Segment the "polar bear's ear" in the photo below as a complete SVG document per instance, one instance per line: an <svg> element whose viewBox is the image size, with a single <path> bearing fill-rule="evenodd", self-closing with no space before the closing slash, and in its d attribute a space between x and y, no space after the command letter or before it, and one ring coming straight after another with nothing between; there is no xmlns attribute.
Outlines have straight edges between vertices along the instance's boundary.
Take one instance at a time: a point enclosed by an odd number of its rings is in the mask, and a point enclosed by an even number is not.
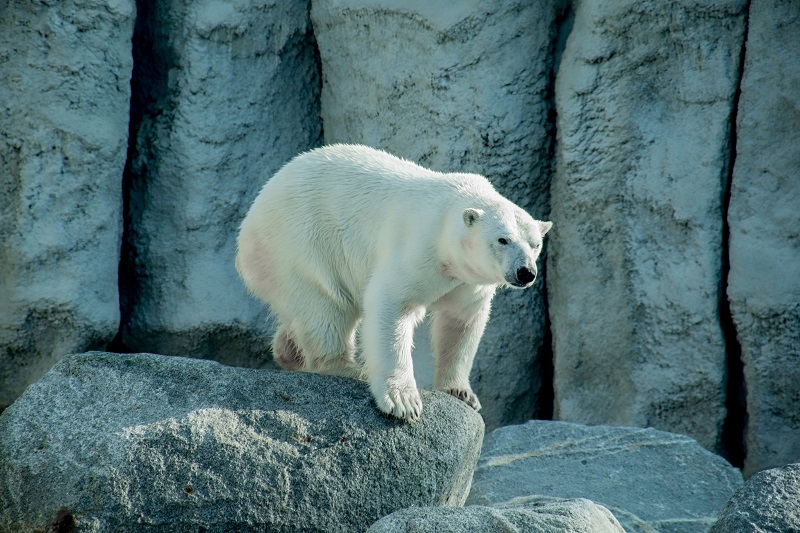
<svg viewBox="0 0 800 533"><path fill-rule="evenodd" d="M541 221L539 222L540 228L540 235L543 236L552 228L553 224L551 221Z"/></svg>
<svg viewBox="0 0 800 533"><path fill-rule="evenodd" d="M466 226L470 227L478 220L483 213L483 211L478 209L472 208L467 208L463 213L463 220Z"/></svg>

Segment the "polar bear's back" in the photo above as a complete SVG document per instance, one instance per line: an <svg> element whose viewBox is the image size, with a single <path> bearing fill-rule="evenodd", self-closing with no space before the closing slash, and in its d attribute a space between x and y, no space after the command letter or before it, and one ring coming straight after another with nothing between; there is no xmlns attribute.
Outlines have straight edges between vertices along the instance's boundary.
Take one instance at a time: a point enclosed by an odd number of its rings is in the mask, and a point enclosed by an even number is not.
<svg viewBox="0 0 800 533"><path fill-rule="evenodd" d="M486 179L476 174L451 174L432 171L414 163L379 150L360 145L335 144L323 147L301 154L288 163L268 182L267 187L276 189L286 187L313 195L320 193L336 196L341 195L337 205L345 205L362 197L370 197L373 203L384 198L397 202L408 195L425 197L440 196L447 202L453 194L485 198L497 194Z"/></svg>
<svg viewBox="0 0 800 533"><path fill-rule="evenodd" d="M318 231L337 228L356 239L358 233L367 238L377 235L380 227L386 224L394 226L412 223L415 228L428 227L438 229L437 220L428 220L427 216L436 213L444 217L444 211L454 208L476 207L475 201L499 196L484 177L473 174L450 174L435 172L382 151L363 146L338 144L316 149L298 156L284 166L264 187L257 201L262 204L261 211L265 213L280 213L283 220L292 220L293 231ZM376 242L357 242L358 245L375 246Z"/></svg>
<svg viewBox="0 0 800 533"><path fill-rule="evenodd" d="M323 147L301 154L285 165L265 186L266 193L276 197L304 194L307 202L321 196L330 200L337 208L346 209L356 202L364 202L375 205L385 201L397 204L407 198L411 204L421 197L430 198L433 194L439 197L452 195L455 191L454 175L435 172L390 154L364 146L339 144ZM482 180L481 176L473 176Z"/></svg>

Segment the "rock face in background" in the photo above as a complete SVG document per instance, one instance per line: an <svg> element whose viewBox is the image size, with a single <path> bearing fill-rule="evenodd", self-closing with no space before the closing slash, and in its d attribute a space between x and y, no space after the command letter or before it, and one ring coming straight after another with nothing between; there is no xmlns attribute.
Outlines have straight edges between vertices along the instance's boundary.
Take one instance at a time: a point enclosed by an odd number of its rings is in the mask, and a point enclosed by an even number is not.
<svg viewBox="0 0 800 533"><path fill-rule="evenodd" d="M211 2L178 3L142 2L135 39L137 55L133 83L140 100L134 102L136 144L132 152L128 176L126 229L122 344L129 350L219 358L226 363L260 367L270 361L269 344L272 328L265 307L248 296L234 269L235 241L239 225L256 194L269 177L296 154L315 146L322 140L319 119L319 77L306 1L259 4Z"/></svg>
<svg viewBox="0 0 800 533"><path fill-rule="evenodd" d="M561 60L556 86L558 138L557 168L552 185L552 218L555 224L548 261L548 293L554 356L554 417L584 423L648 426L693 436L708 449L719 450L721 429L725 417L726 355L719 315L722 258L723 198L730 152L729 132L745 25L744 0L667 3L628 0L612 3L576 2L574 25Z"/></svg>
<svg viewBox="0 0 800 533"><path fill-rule="evenodd" d="M71 521L77 531L362 531L383 516L405 507L462 505L465 500L484 434L480 416L465 404L443 393L423 392L424 416L412 425L390 419L377 412L366 383L312 374L232 368L209 361L144 354L126 355L91 353L66 357L0 416L0 532L22 533L47 530L57 521Z"/></svg>
<svg viewBox="0 0 800 533"><path fill-rule="evenodd" d="M462 533L506 531L517 531L543 533L570 533L574 532L611 533L624 533L623 529L613 515L605 508L585 499L543 501L533 505L525 505L500 507L471 506L463 508L415 508L398 511L372 525L368 531L372 533Z"/></svg>
<svg viewBox="0 0 800 533"><path fill-rule="evenodd" d="M763 468L800 460L800 125L800 70L797 65L800 53L800 3L772 0L752 0L751 6L745 65L737 118L736 156L728 216L730 231L730 271L728 281L728 295L741 348L747 390L746 475Z"/></svg>
<svg viewBox="0 0 800 533"><path fill-rule="evenodd" d="M84 2L7 2L0 10L0 410L8 405L67 352L103 347L114 338L119 326L117 278L122 220L122 171L125 163L132 63L131 40L135 15L134 0L100 0Z"/></svg>
<svg viewBox="0 0 800 533"><path fill-rule="evenodd" d="M784 0L633 1L461 2L445 10L396 0L317 0L311 18L309 2L162 2L150 1L32 2L5 2L0 9L0 411L66 353L96 348L190 355L250 367L269 366L270 317L265 307L247 295L233 268L236 229L261 186L286 160L324 141L331 142L364 142L441 171L478 171L536 217L554 219L547 273L532 290L500 293L472 373L488 427L548 416L585 423L650 426L693 436L708 449L724 452L749 475L766 467L800 460L800 381L799 188L800 52L798 3ZM428 332L420 328L415 356L419 384L431 386Z"/></svg>
<svg viewBox="0 0 800 533"><path fill-rule="evenodd" d="M523 504L547 498L587 498L609 509L627 532L705 533L714 522L728 499L742 483L741 473L723 459L704 449L690 438L657 430L619 427L587 426L563 422L531 421L523 425L500 428L487 435L467 503L471 505Z"/></svg>
<svg viewBox="0 0 800 533"><path fill-rule="evenodd" d="M484 174L504 195L542 220L549 214L548 192L550 144L547 95L552 68L559 1L494 3L488 0L454 4L445 11L431 4L355 0L343 2L320 0L312 2L312 17L322 65L323 79L321 106L326 143L343 142L368 144L442 172L460 171ZM545 334L544 284L540 281L529 291L504 291L495 298L492 317L479 347L471 382L483 405L482 414L489 427L529 418L536 413L541 379L538 367Z"/></svg>
<svg viewBox="0 0 800 533"><path fill-rule="evenodd" d="M728 533L772 531L777 532L793 532L800 531L800 464L789 464L782 467L759 472L746 481L744 485L736 491L723 510L719 519L709 531L709 533Z"/></svg>

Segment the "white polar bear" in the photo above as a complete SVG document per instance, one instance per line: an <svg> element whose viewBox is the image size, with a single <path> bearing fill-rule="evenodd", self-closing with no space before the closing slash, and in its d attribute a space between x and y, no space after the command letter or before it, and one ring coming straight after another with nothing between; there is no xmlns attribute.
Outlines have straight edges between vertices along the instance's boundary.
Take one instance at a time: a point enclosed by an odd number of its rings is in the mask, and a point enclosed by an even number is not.
<svg viewBox="0 0 800 533"><path fill-rule="evenodd" d="M280 322L273 343L274 358L283 368L355 377L366 376L379 409L398 418L412 420L420 416L422 407L412 368L413 331L429 309L433 313L432 338L435 360L434 388L453 394L477 410L481 407L469 384L471 365L489 316L491 300L498 286L529 288L538 273L535 262L542 248L542 239L553 223L538 221L498 193L484 177L475 174L435 172L366 146L340 144L323 147L297 156L265 184L242 223L238 239L237 270L251 292L270 306ZM355 359L356 329L363 316L362 332L364 369Z"/></svg>

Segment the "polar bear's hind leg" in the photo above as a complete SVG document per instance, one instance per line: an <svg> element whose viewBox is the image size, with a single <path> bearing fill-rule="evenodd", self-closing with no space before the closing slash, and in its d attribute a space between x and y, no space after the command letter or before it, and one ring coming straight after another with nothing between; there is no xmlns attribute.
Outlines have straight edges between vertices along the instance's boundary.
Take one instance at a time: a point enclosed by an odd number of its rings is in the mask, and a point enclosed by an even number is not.
<svg viewBox="0 0 800 533"><path fill-rule="evenodd" d="M274 359L284 370L303 370L305 366L305 360L302 352L288 327L282 323L278 328L274 337L272 346Z"/></svg>
<svg viewBox="0 0 800 533"><path fill-rule="evenodd" d="M363 380L367 379L366 378L362 365L356 361L355 357L356 349L356 337L357 321L352 323L350 332L345 337L344 350L336 352L332 355L317 359L315 367L313 371L331 375L334 375Z"/></svg>
<svg viewBox="0 0 800 533"><path fill-rule="evenodd" d="M356 328L359 318L357 310L348 306L343 306L317 291L310 291L306 286L305 298L309 298L313 292L314 305L296 308L308 316L294 316L293 324L302 325L302 330L297 330L296 335L304 357L304 366L302 370L352 378L361 378L362 368L355 360L356 342Z"/></svg>

